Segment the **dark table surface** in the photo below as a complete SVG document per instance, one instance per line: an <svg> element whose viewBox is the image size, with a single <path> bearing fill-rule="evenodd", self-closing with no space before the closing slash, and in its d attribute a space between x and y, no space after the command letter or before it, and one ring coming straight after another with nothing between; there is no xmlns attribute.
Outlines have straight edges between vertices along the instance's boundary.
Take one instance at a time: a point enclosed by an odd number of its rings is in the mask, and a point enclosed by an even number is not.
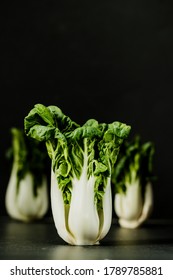
<svg viewBox="0 0 173 280"><path fill-rule="evenodd" d="M58 235L53 222L52 217L47 217L40 221L28 224L12 220L8 217L0 217L0 260L19 260L23 259L46 260L92 260L101 260L105 259L120 260L173 260L173 220L150 220L138 229L126 229L120 228L116 220L114 219L110 230L106 237L101 241L99 245L89 246L74 246L66 244Z"/></svg>

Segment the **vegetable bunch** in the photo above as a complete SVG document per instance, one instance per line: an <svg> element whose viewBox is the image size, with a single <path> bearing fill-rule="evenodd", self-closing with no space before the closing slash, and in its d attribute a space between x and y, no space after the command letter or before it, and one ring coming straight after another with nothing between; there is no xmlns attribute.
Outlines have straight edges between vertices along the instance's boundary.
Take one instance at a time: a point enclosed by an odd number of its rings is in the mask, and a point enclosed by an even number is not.
<svg viewBox="0 0 173 280"><path fill-rule="evenodd" d="M112 181L114 189L115 194L114 201L114 206L115 212L118 217L120 226L128 228L134 228L138 227L143 224L150 215L152 211L153 207L153 181L155 178L153 170L155 148L153 142L150 141L142 143L141 138L138 134L130 141L126 141L122 144L116 166L113 171L112 177Z"/></svg>
<svg viewBox="0 0 173 280"><path fill-rule="evenodd" d="M120 147L124 139L128 137L131 127L121 122L114 122L110 124L100 123L94 119L90 119L82 126L73 121L61 111L60 107L54 106L46 106L37 103L25 118L24 121L25 132L28 137L45 142L48 154L51 159L51 203L53 216L56 228L60 237L68 243L74 245L92 245L98 243L108 232L111 226L112 214L111 173L116 162Z"/></svg>
<svg viewBox="0 0 173 280"><path fill-rule="evenodd" d="M28 139L25 134L25 132L21 129L13 127L11 130L12 142L12 146L8 151L8 157L12 164L11 172L9 180L6 191L5 200L5 204L7 212L12 218L25 222L29 222L37 219L41 219L46 213L48 209L49 205L48 187L47 176L48 159L46 150L42 143L33 139Z"/></svg>

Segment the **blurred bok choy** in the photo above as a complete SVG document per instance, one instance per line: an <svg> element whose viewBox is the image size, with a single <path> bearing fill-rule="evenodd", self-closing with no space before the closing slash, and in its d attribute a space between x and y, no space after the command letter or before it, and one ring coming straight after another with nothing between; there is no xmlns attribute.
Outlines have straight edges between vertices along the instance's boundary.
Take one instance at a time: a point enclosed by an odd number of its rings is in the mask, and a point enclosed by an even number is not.
<svg viewBox="0 0 173 280"><path fill-rule="evenodd" d="M7 152L8 158L11 162L11 172L6 191L5 198L5 202L6 210L9 216L15 219L25 222L29 222L35 220L41 219L46 213L48 209L49 204L48 181L46 171L47 166L48 168L48 159L47 152L44 145L38 141L32 139L28 139L23 130L15 127L10 130L12 138L12 145Z"/></svg>
<svg viewBox="0 0 173 280"><path fill-rule="evenodd" d="M126 141L122 144L116 166L113 171L112 178L112 183L114 190L115 195L114 200L114 209L116 214L118 218L119 225L126 228L137 228L147 220L152 212L153 206L153 181L155 177L153 173L154 158L155 148L154 143L150 141L142 143L141 138L138 134L130 141Z"/></svg>

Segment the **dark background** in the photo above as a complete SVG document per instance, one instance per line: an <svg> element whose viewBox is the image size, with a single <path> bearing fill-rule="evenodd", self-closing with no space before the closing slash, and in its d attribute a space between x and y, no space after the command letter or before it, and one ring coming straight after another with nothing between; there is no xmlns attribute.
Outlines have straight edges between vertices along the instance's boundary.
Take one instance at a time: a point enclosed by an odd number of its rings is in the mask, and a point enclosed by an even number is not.
<svg viewBox="0 0 173 280"><path fill-rule="evenodd" d="M156 148L155 161L155 171L158 178L154 185L155 204L153 214L154 218L173 218L173 184L172 180L173 170L173 127L172 123L173 113L172 107L173 77L173 9L172 1L133 1L124 0L120 1L112 0L81 1L69 0L58 1L50 0L34 1L30 0L19 5L16 1L11 2L6 1L0 12L2 23L0 27L1 34L0 39L0 62L1 72L0 77L1 97L0 120L1 124L0 137L0 215L6 214L4 203L4 197L11 169L4 153L11 144L10 127L23 127L23 120L36 103L42 103L46 105L56 105L61 108L63 112L79 123L83 123L90 118L95 118L101 122L111 122L118 120L132 125L131 137L136 133L140 133L144 141L153 140Z"/></svg>

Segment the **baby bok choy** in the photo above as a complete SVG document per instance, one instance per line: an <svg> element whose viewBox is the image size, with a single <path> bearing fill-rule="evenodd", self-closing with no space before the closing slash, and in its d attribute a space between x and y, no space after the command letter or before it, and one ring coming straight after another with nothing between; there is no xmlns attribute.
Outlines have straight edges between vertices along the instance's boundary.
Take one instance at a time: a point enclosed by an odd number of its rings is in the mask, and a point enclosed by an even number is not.
<svg viewBox="0 0 173 280"><path fill-rule="evenodd" d="M46 163L48 159L47 152L44 145L38 141L32 139L28 139L23 130L18 128L13 127L11 130L12 142L12 146L8 150L9 160L11 160L11 172L6 191L5 198L5 202L6 210L10 217L25 222L29 222L34 220L41 219L46 213L48 209L49 204L48 191L48 185L46 173Z"/></svg>
<svg viewBox="0 0 173 280"><path fill-rule="evenodd" d="M34 107L24 119L24 124L26 135L46 143L47 151L52 163L51 172L51 202L52 210L55 226L60 237L69 244L74 245L93 245L99 242L108 232L110 228L112 216L111 172L117 158L120 146L129 133L131 127L118 121L111 124L99 124L97 120L93 119L89 119L83 126L79 125L63 113L59 107L55 106L49 106L47 107L42 104L36 104Z"/></svg>
<svg viewBox="0 0 173 280"><path fill-rule="evenodd" d="M147 220L151 213L153 208L153 178L154 180L153 171L153 159L155 150L153 142L148 142L142 143L140 136L138 135L133 138L132 141L126 141L122 144L116 166L113 171L112 177L112 181L114 188L115 192L114 201L114 206L115 212L118 218L119 226L127 228L137 228Z"/></svg>

